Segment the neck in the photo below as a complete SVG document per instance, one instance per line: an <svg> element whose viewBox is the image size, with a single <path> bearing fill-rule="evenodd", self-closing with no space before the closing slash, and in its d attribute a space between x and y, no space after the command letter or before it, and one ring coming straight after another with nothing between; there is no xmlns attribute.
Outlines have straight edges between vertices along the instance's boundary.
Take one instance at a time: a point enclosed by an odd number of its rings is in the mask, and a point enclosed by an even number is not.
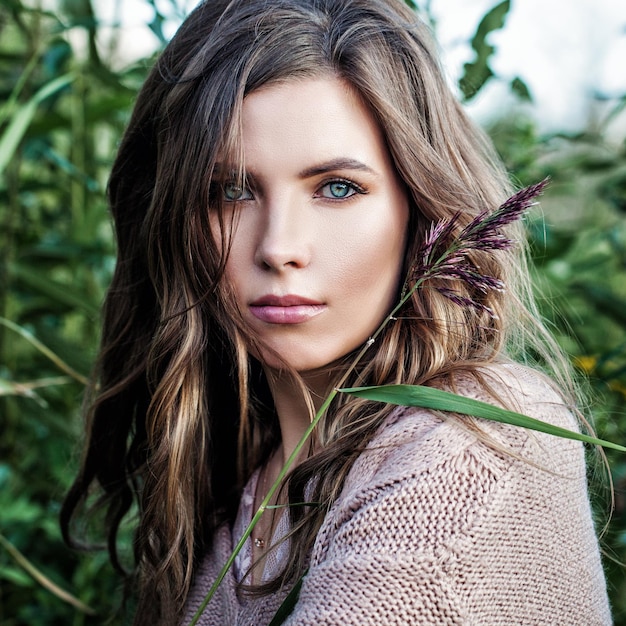
<svg viewBox="0 0 626 626"><path fill-rule="evenodd" d="M304 383L310 394L312 402L312 407L304 396L301 386L287 372L265 369L278 417L281 432L283 461L283 465L290 456L310 424L312 419L326 397L331 386L330 375L326 373L312 374L303 376ZM306 457L306 452L302 452L302 458Z"/></svg>

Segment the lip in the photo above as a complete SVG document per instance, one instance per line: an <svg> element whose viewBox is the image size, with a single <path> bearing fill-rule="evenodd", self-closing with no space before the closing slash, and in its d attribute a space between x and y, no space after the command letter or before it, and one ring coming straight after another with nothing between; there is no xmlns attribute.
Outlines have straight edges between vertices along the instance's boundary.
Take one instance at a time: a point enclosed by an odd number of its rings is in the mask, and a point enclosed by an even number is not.
<svg viewBox="0 0 626 626"><path fill-rule="evenodd" d="M250 312L258 319L264 322L272 324L298 324L303 323L311 319L324 312L326 305L322 302L301 296L291 294L282 296L269 294L261 297L250 303L249 308Z"/></svg>

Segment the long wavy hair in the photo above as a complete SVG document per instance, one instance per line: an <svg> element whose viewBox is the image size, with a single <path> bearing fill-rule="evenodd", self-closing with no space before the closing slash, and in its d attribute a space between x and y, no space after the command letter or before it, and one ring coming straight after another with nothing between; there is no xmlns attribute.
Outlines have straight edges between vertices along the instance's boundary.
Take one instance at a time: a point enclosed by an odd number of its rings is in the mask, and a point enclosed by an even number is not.
<svg viewBox="0 0 626 626"><path fill-rule="evenodd" d="M428 28L399 0L205 0L192 12L154 66L140 93L110 176L109 195L118 245L117 267L105 301L101 348L86 406L86 442L80 471L64 503L61 520L66 541L73 542L73 519L92 510L103 510L110 558L121 569L116 540L121 522L136 505L139 514L134 537L134 583L138 601L135 624L172 624L179 618L200 556L208 549L217 526L234 518L243 485L281 440L278 422L261 366L248 355L254 339L244 325L223 276L231 228L210 191L217 159L243 166L241 116L245 96L266 85L307 77L334 76L346 82L364 101L380 125L396 170L409 192L410 218L404 264L408 272L424 234L433 222L460 213L457 230L479 213L495 209L510 192L509 184L486 139L467 118L445 81ZM449 287L489 307L495 314L456 305L434 289L419 289L395 322L389 325L346 384L439 384L459 372L477 372L489 362L530 352L549 356L546 336L531 306L523 250L475 252L471 258L480 271L505 281L507 292L474 293L464 282ZM352 465L391 409L346 396L337 399L319 424L311 455L288 475L284 488L290 502L303 502L306 485L313 485L309 498L320 506L291 507L290 555L281 576L256 590L265 594L301 575L316 533ZM209 207L219 215L221 240L216 242L209 226ZM522 239L516 225L510 236Z"/></svg>

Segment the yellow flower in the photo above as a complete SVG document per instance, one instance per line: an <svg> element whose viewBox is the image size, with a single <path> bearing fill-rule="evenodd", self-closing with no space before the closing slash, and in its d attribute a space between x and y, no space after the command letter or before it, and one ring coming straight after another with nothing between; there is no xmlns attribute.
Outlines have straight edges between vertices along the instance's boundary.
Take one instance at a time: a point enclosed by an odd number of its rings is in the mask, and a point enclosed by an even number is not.
<svg viewBox="0 0 626 626"><path fill-rule="evenodd" d="M616 380L615 380L608 382L608 385L610 389L619 393L623 396L626 397L626 385Z"/></svg>
<svg viewBox="0 0 626 626"><path fill-rule="evenodd" d="M575 367L580 369L587 373L591 372L595 369L597 362L597 357L588 355L584 356L574 357L573 362Z"/></svg>

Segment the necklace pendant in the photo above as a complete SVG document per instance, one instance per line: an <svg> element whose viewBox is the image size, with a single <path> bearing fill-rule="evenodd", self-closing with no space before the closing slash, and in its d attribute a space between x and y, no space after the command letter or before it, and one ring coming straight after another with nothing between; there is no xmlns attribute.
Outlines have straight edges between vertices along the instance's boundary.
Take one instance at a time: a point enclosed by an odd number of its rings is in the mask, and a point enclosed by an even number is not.
<svg viewBox="0 0 626 626"><path fill-rule="evenodd" d="M262 549L266 548L265 547L265 540L259 537L258 537L254 539L254 544L257 548Z"/></svg>

